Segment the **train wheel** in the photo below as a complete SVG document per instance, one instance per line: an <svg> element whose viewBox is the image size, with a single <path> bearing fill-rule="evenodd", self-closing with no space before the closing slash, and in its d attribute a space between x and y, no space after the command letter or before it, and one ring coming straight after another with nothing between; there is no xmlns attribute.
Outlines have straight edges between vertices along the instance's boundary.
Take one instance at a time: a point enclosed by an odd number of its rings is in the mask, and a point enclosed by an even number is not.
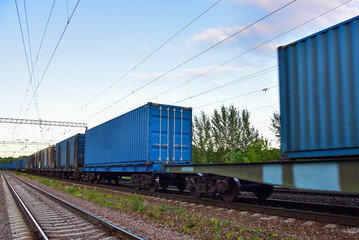
<svg viewBox="0 0 359 240"><path fill-rule="evenodd" d="M151 182L152 183L148 185L149 191L154 192L158 190L159 184L159 177L157 176L153 176Z"/></svg>
<svg viewBox="0 0 359 240"><path fill-rule="evenodd" d="M201 197L201 193L194 187L189 191L191 192L191 196L196 198L200 198Z"/></svg>
<svg viewBox="0 0 359 240"><path fill-rule="evenodd" d="M232 179L229 183L229 189L220 194L220 196L223 201L230 202L234 200L238 195L240 191L240 189L238 183L233 180Z"/></svg>
<svg viewBox="0 0 359 240"><path fill-rule="evenodd" d="M93 183L98 184L100 181L100 174L97 174L95 178L95 182Z"/></svg>
<svg viewBox="0 0 359 240"><path fill-rule="evenodd" d="M258 197L260 199L264 199L268 198L271 194L273 190L273 186L269 185L262 185L259 187L254 191L253 192L257 198Z"/></svg>
<svg viewBox="0 0 359 240"><path fill-rule="evenodd" d="M87 183L93 183L93 178L91 177L89 177L87 181L89 182Z"/></svg>
<svg viewBox="0 0 359 240"><path fill-rule="evenodd" d="M118 185L119 183L119 179L117 175L114 179L115 184Z"/></svg>
<svg viewBox="0 0 359 240"><path fill-rule="evenodd" d="M187 184L185 179L182 179L178 181L176 187L177 185L177 189L181 192L183 192L186 188L186 186Z"/></svg>

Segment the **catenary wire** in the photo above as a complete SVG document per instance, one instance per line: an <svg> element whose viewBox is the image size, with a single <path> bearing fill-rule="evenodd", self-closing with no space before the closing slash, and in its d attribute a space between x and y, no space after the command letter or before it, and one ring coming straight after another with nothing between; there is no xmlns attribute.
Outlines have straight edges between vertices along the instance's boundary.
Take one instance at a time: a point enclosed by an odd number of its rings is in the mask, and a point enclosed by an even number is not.
<svg viewBox="0 0 359 240"><path fill-rule="evenodd" d="M78 110L65 120L67 120L71 118L87 107L87 106L93 102L114 86L114 85L127 76L138 67L168 43L191 25L206 13L214 7L220 2L223 0L218 0L203 12L191 21L178 31L171 37L154 50L139 62L132 68L112 83L112 84L102 91L92 99L85 105Z"/></svg>
<svg viewBox="0 0 359 240"><path fill-rule="evenodd" d="M32 67L30 75L30 77L25 93L21 106L19 114L19 119L25 103L25 102L28 92L29 87L32 83L34 79L34 71L38 61L40 53L43 43L47 30L52 14L55 4L56 0L54 0L52 5L51 8L47 21L42 37L38 50L36 56L34 64ZM34 89L35 87L33 87L33 91L34 93ZM36 87L36 82L35 81L35 85ZM37 105L39 104L37 103L36 103ZM39 117L39 114L38 115ZM15 132L15 129L14 130Z"/></svg>
<svg viewBox="0 0 359 240"><path fill-rule="evenodd" d="M32 79L34 75L34 71L36 66L38 62L39 57L41 49L42 49L43 42L45 38L47 31L48 26L51 18L56 1L57 0L54 0L52 5L50 11L46 24L42 37L38 50L36 56L34 64L32 67L31 76ZM21 113L22 109L22 107L20 111ZM26 99L26 94L25 97ZM36 84L36 81L35 82Z"/></svg>
<svg viewBox="0 0 359 240"><path fill-rule="evenodd" d="M38 99L35 90L34 90L36 86L36 81L33 77L31 72L33 71L34 67L32 52L32 48L30 35L28 19L26 3L26 0L23 0L24 5L24 9L26 25L28 41L29 52L30 56L31 68L32 69L29 74L30 74L30 81L32 86L32 90L34 95L34 100L37 113L39 120L40 118L40 112L39 108Z"/></svg>
<svg viewBox="0 0 359 240"><path fill-rule="evenodd" d="M84 120L87 121L92 118L103 112L116 104L127 98L136 92L146 87L156 81L167 75L182 66L189 62L205 53L219 45L224 42L235 36L259 22L265 19L295 2L297 0L294 0L286 4L266 15L257 20L243 28L229 36L213 45L190 58L178 65L174 67L168 71L164 73L147 83L138 88L134 91L129 93L120 99L105 108Z"/></svg>
<svg viewBox="0 0 359 240"><path fill-rule="evenodd" d="M31 84L33 92L34 96L35 94L32 82L31 76L31 72L29 62L28 54L26 48L25 40L22 26L21 21L18 5L17 0L15 0L15 4L17 13L18 20L21 34L22 44L23 42L23 47L25 55L27 68L30 79L28 86ZM14 134L16 130L17 125L15 125L12 135L14 135ZM37 111L38 117L39 115L39 111ZM20 110L19 116L20 116L21 112ZM29 90L25 91L28 92L28 91ZM24 2L25 4L25 1Z"/></svg>
<svg viewBox="0 0 359 240"><path fill-rule="evenodd" d="M276 39L281 37L298 28L322 16L352 1L353 0L349 0L335 7L330 9L325 12L310 19L286 31L258 45L224 62L200 74L184 82L179 84L174 87L159 94L152 98L150 99L152 100L164 95L194 80L211 72L216 69L217 69L234 60L248 53L253 51L258 48Z"/></svg>
<svg viewBox="0 0 359 240"><path fill-rule="evenodd" d="M285 34L295 29L308 23L309 22L314 20L336 9L348 3L353 0L349 0L321 14L316 16L297 26L281 34L276 37L274 38L276 38ZM201 108L206 106L215 104L221 102L230 100L236 98L259 92L263 91L264 89L268 90L275 87L278 87L278 85L270 87L266 88L265 88L252 92L246 94L233 97L219 101L214 102L196 107L197 108Z"/></svg>
<svg viewBox="0 0 359 240"><path fill-rule="evenodd" d="M24 6L25 19L27 32L28 41L29 51L30 56L31 68L33 67L32 49L31 45L31 41L29 27L27 13L26 0L23 0Z"/></svg>
<svg viewBox="0 0 359 240"><path fill-rule="evenodd" d="M35 91L36 94L41 84L48 69L56 52L61 41L74 14L80 2L80 0L78 0L70 16L62 33L59 39L51 56L40 79L40 80L37 85ZM24 117L25 117L29 109L34 98L32 97L30 102L28 106L24 115Z"/></svg>
<svg viewBox="0 0 359 240"><path fill-rule="evenodd" d="M272 86L259 89L258 90L243 94L228 98L206 104L194 107L196 109L202 108L207 106L215 104L226 101L238 98L249 95L261 92L265 92L270 89L272 89L278 87L278 85L274 85L276 86Z"/></svg>
<svg viewBox="0 0 359 240"><path fill-rule="evenodd" d="M41 49L42 49L43 42L45 38L46 32L47 34L47 29L50 21L55 4L56 0L54 0L48 17L47 21L42 37L38 50L36 56L34 65L32 69L32 73L31 71L32 77L34 73L34 70L38 61Z"/></svg>
<svg viewBox="0 0 359 240"><path fill-rule="evenodd" d="M21 35L23 46L24 51L25 55L26 61L27 66L29 75L30 77L31 73L29 63L28 55L27 53L25 41L22 27L19 11L18 7L17 0L15 0L15 5L16 7L18 20L20 29Z"/></svg>
<svg viewBox="0 0 359 240"><path fill-rule="evenodd" d="M186 100L192 99L199 96L206 94L219 89L230 86L231 85L251 79L273 71L277 70L277 65L270 67L256 72L243 77L239 78L227 83L216 87L199 93L192 96L187 97L173 103L173 104L177 104Z"/></svg>
<svg viewBox="0 0 359 240"><path fill-rule="evenodd" d="M252 112L267 108L279 105L279 103L275 103L275 104L268 105L261 107L249 110L249 112Z"/></svg>

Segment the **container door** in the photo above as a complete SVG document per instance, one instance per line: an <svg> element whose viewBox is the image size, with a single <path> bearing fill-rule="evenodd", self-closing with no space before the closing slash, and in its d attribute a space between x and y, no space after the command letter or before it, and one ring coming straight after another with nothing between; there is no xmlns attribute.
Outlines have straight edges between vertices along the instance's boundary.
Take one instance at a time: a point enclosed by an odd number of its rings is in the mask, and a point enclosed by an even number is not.
<svg viewBox="0 0 359 240"><path fill-rule="evenodd" d="M170 147L171 143L170 134L171 116L171 112L169 107L159 106L151 106L150 117L150 143L151 141L150 150L150 160L158 160L158 162L168 162L170 159L171 151Z"/></svg>
<svg viewBox="0 0 359 240"><path fill-rule="evenodd" d="M171 161L168 163L176 163L181 164L185 162L183 161L189 162L191 159L191 129L192 119L191 110L184 108L177 107L172 109L170 118L171 120L171 130L170 128L171 136L171 145L170 149L171 155Z"/></svg>
<svg viewBox="0 0 359 240"><path fill-rule="evenodd" d="M184 160L189 160L191 155L189 154L190 148L188 141L191 141L190 123L191 119L186 109L166 106L153 106L151 113L151 148L150 159L165 163L180 163Z"/></svg>

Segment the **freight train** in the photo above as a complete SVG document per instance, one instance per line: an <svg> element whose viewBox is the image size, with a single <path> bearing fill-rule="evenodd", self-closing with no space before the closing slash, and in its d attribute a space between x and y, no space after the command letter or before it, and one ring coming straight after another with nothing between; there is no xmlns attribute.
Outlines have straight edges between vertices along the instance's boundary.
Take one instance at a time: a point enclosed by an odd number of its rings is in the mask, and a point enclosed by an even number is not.
<svg viewBox="0 0 359 240"><path fill-rule="evenodd" d="M175 185L180 192L187 188L194 197L219 195L224 201L231 201L236 198L240 191L250 191L260 198L267 198L271 193L274 185L297 189L308 189L359 193L359 159L359 75L359 16L282 47L278 47L281 123L281 150L283 161L249 164L206 164L192 165L192 108L150 103L111 120L89 130L84 134L78 134L19 161L0 166L7 169L20 169L24 171L61 178L70 178L83 181L95 182L104 181L117 183L123 176L129 176L136 189L147 188L151 191L155 191L160 187L165 189L170 185ZM305 158L311 161L295 160Z"/></svg>
<svg viewBox="0 0 359 240"><path fill-rule="evenodd" d="M188 174L164 173L164 166L187 165L192 164L192 108L152 103L150 102L136 109L88 130L83 134L77 134L54 145L40 151L28 157L0 167L21 169L26 172L60 178L66 178L97 183L101 181L118 183L122 177L131 177L131 182L136 189L146 188L154 192L160 187L165 190L169 185L175 185L180 192L189 187L194 196L199 197L199 193L194 184L202 182L207 187L211 187L210 191L212 195L218 193L225 200L233 200L228 198L228 191L232 191L233 187L239 181L226 177L216 176L204 182L195 177L199 174ZM239 187L234 189L236 197L239 192Z"/></svg>

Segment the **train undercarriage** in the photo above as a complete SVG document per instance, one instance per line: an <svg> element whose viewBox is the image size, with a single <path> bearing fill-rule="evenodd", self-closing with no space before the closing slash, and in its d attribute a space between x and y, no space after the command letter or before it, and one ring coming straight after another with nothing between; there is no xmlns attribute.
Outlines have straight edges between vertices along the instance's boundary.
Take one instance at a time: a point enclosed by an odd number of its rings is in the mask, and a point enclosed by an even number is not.
<svg viewBox="0 0 359 240"><path fill-rule="evenodd" d="M224 201L229 202L235 200L241 191L253 192L258 198L263 199L267 198L272 192L274 186L256 183L237 179L237 178L226 177L210 174L185 174L141 173L135 173L131 174L127 173L105 172L83 172L77 171L72 168L59 170L57 169L29 169L25 172L50 177L64 179L71 179L82 182L82 181L96 184L102 182L114 184L118 185L120 181L126 181L133 185L136 190L145 189L154 192L160 190L158 189L166 190L170 185L176 187L178 191L188 190L192 196L196 198L205 197L213 198L217 196Z"/></svg>

